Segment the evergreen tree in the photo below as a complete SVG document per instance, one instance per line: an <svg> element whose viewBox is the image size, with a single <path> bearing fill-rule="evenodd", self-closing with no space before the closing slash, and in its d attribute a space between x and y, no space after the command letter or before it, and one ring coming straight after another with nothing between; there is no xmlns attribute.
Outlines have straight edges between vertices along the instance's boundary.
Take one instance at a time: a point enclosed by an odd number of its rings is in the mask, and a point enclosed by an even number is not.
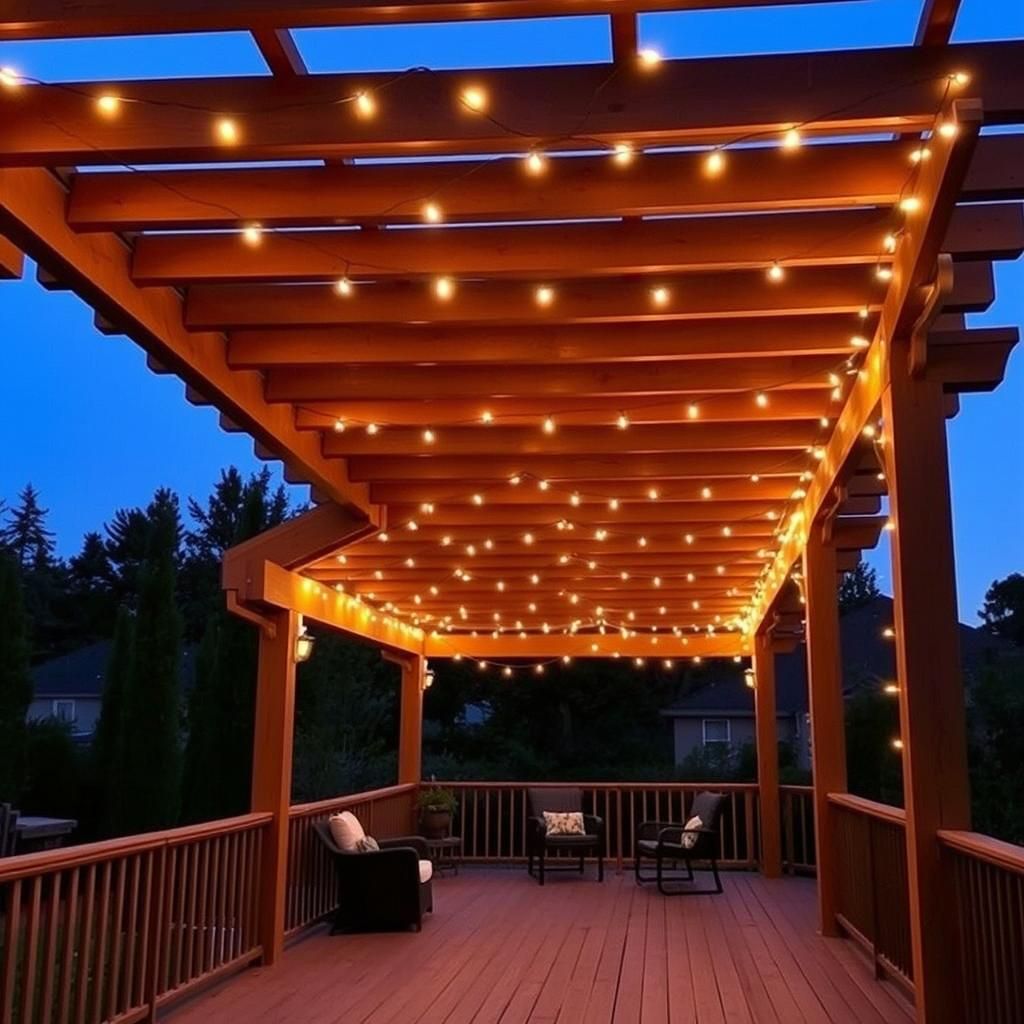
<svg viewBox="0 0 1024 1024"><path fill-rule="evenodd" d="M23 571L48 566L53 562L54 536L45 526L48 511L40 506L38 493L30 483L20 492L18 505L8 511L7 520L1 535L5 545L12 553Z"/></svg>
<svg viewBox="0 0 1024 1024"><path fill-rule="evenodd" d="M1024 646L1024 574L1013 573L1003 579L994 581L986 593L984 607L979 613L986 630L1017 645Z"/></svg>
<svg viewBox="0 0 1024 1024"><path fill-rule="evenodd" d="M20 801L22 813L79 819L80 810L80 791L82 787L81 757L72 737L71 724L51 716L28 724L26 732L26 763L25 782Z"/></svg>
<svg viewBox="0 0 1024 1024"><path fill-rule="evenodd" d="M222 785L210 786L210 779L218 760L218 713L215 705L217 694L218 649L220 636L220 619L211 622L199 647L196 664L194 685L189 695L187 709L188 735L184 754L182 788L182 819L185 824L210 820L221 816L220 809L224 802Z"/></svg>
<svg viewBox="0 0 1024 1024"><path fill-rule="evenodd" d="M844 614L855 609L866 606L879 597L881 593L877 583L877 575L875 570L861 561L855 569L844 574L838 590L838 602L840 614Z"/></svg>
<svg viewBox="0 0 1024 1024"><path fill-rule="evenodd" d="M33 695L29 671L29 648L19 575L16 565L9 554L0 551L0 802L17 801L23 780L26 733L26 714Z"/></svg>
<svg viewBox="0 0 1024 1024"><path fill-rule="evenodd" d="M180 799L180 669L181 619L175 599L176 559L181 533L177 502L169 490L158 491L147 510L150 528L146 556L141 567L133 659L124 704L124 769L121 781L124 806L123 825L128 832L139 832L166 828L177 824Z"/></svg>
<svg viewBox="0 0 1024 1024"><path fill-rule="evenodd" d="M131 678L134 641L134 620L127 608L123 606L119 609L106 674L100 716L96 726L92 746L93 776L96 781L94 798L99 807L97 827L102 835L117 835L123 831L125 822L122 793L125 756L125 697Z"/></svg>

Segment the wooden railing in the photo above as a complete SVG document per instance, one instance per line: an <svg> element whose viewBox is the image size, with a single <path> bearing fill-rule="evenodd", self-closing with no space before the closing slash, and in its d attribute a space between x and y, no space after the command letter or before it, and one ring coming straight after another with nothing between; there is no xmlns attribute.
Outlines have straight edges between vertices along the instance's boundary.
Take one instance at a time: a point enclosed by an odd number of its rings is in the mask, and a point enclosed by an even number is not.
<svg viewBox="0 0 1024 1024"><path fill-rule="evenodd" d="M289 844L285 922L286 933L291 934L321 919L338 905L335 873L326 849L312 830L314 822L325 820L332 814L348 810L357 816L368 834L380 839L414 832L414 808L417 784L406 784L317 802L291 806L289 826Z"/></svg>
<svg viewBox="0 0 1024 1024"><path fill-rule="evenodd" d="M970 1008L970 1020L987 1024L1017 1024L1024 1019L1024 858L1024 848L971 832L941 831L939 837L950 866L952 907L958 918L959 952L965 1006Z"/></svg>
<svg viewBox="0 0 1024 1024"><path fill-rule="evenodd" d="M463 858L468 861L521 861L526 859L527 789L575 786L583 790L585 810L605 819L605 858L620 866L632 860L637 825L646 819L685 823L695 794L708 788L727 796L719 825L721 864L730 867L751 867L757 862L757 786L750 784L616 783L439 782L440 786L454 790L459 803L454 826L463 843Z"/></svg>
<svg viewBox="0 0 1024 1024"><path fill-rule="evenodd" d="M255 895L258 887L262 833L271 820L270 814L253 814L191 827L9 858L0 862L0 1024L47 1024L107 1021L122 1024L151 1017L159 1007L223 973L259 957Z"/></svg>
<svg viewBox="0 0 1024 1024"><path fill-rule="evenodd" d="M781 834L783 864L788 872L796 874L813 874L816 869L813 786L784 785L780 787L780 801L782 821Z"/></svg>
<svg viewBox="0 0 1024 1024"><path fill-rule="evenodd" d="M838 870L838 919L843 929L870 952L878 975L886 975L912 988L912 957L909 918L905 816L904 810L846 794L829 794L830 811L834 826L833 839Z"/></svg>

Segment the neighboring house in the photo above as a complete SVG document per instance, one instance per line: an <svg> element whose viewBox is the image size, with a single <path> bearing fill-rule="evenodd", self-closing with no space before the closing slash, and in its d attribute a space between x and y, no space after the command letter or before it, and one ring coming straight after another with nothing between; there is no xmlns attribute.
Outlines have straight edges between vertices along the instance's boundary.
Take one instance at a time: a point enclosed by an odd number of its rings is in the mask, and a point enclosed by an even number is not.
<svg viewBox="0 0 1024 1024"><path fill-rule="evenodd" d="M727 663L711 663L704 675L706 681L661 712L673 720L675 764L680 764L695 750L714 744L726 744L738 748L755 739L753 691L746 685L741 667ZM894 646L883 632L893 626L893 599L883 596L844 615L840 621L843 667L844 695L848 698L865 687L878 687L895 679ZM776 696L778 741L793 743L797 766L806 769L810 767L810 743L805 648L801 644L795 651L776 657ZM960 623L961 662L968 687L984 665L998 657L1007 647L1002 641L981 630Z"/></svg>
<svg viewBox="0 0 1024 1024"><path fill-rule="evenodd" d="M100 713L106 673L112 641L103 640L40 664L32 669L33 697L26 716L29 721L52 717L70 723L74 737L84 740L90 738L95 730ZM186 647L182 653L182 672L184 687L190 688L193 677L193 649Z"/></svg>

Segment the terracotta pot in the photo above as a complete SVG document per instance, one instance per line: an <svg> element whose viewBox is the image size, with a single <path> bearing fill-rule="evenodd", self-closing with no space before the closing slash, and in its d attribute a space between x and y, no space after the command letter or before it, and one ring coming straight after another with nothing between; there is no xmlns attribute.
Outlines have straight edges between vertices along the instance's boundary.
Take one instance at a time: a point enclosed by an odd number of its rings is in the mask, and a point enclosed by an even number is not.
<svg viewBox="0 0 1024 1024"><path fill-rule="evenodd" d="M447 811L440 811L422 810L420 822L423 834L429 838L442 838L449 835L451 824L451 813Z"/></svg>

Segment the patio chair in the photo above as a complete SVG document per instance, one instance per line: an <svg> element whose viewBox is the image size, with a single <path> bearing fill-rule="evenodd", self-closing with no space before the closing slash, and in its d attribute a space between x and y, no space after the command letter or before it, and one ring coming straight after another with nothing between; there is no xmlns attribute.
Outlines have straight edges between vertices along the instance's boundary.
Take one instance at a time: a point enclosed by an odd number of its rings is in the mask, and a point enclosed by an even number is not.
<svg viewBox="0 0 1024 1024"><path fill-rule="evenodd" d="M603 882L603 864L605 825L602 818L588 814L583 815L584 834L548 835L543 812L583 813L583 793L579 788L527 788L527 796L529 816L526 825L526 844L528 859L528 873L544 885L546 871L577 870L574 866L554 868L546 865L546 853L550 851L571 851L578 854L578 872L583 875L585 855L596 853L598 864L598 880ZM536 876L534 870L535 860L538 866Z"/></svg>
<svg viewBox="0 0 1024 1024"><path fill-rule="evenodd" d="M326 821L314 822L314 830L329 851L336 870L339 903L334 913L331 933L405 930L411 926L420 931L424 915L432 911L432 869L425 840L417 836L378 840L380 850L365 852L347 852L337 846Z"/></svg>
<svg viewBox="0 0 1024 1024"><path fill-rule="evenodd" d="M14 854L17 836L16 829L19 812L11 807L11 803L1 803L0 808L0 857L10 856Z"/></svg>
<svg viewBox="0 0 1024 1024"><path fill-rule="evenodd" d="M658 891L665 895L720 894L723 890L717 864L719 845L718 825L724 796L718 793L702 792L697 795L689 812L689 817L700 817L702 824L700 828L687 829L684 824L652 821L645 821L637 828L634 855L634 868L637 885L656 880ZM688 883L694 882L693 861L708 862L714 879L714 889L691 888ZM655 861L655 875L643 873L641 862L646 859ZM691 845L687 845L686 836L696 836ZM667 872L664 866L666 861L672 866ZM683 871L675 866L683 863Z"/></svg>

